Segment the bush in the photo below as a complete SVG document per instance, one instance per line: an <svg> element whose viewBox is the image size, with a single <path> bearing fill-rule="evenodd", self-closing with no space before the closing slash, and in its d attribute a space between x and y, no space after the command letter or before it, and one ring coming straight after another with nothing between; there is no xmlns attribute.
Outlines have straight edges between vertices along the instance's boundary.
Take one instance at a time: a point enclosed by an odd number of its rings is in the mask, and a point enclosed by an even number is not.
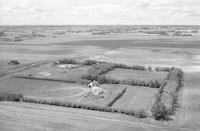
<svg viewBox="0 0 200 131"><path fill-rule="evenodd" d="M23 99L23 95L21 94L14 94L4 93L0 93L0 101L19 101Z"/></svg>
<svg viewBox="0 0 200 131"><path fill-rule="evenodd" d="M147 115L144 109L141 109L135 112L135 116L138 118L146 118L147 116Z"/></svg>
<svg viewBox="0 0 200 131"><path fill-rule="evenodd" d="M16 60L11 60L11 61L7 63L10 65L16 65L21 64Z"/></svg>
<svg viewBox="0 0 200 131"><path fill-rule="evenodd" d="M91 65L89 66L97 64L97 61L93 60L87 60L83 62L80 64L85 65Z"/></svg>
<svg viewBox="0 0 200 131"><path fill-rule="evenodd" d="M173 68L165 67L155 67L155 71L164 72L168 72Z"/></svg>
<svg viewBox="0 0 200 131"><path fill-rule="evenodd" d="M164 104L164 103L161 102L161 101L158 101L154 102L151 109L152 115L156 120L166 120L169 116L170 114Z"/></svg>
<svg viewBox="0 0 200 131"><path fill-rule="evenodd" d="M65 59L61 60L58 60L60 64L78 64L78 62L72 59Z"/></svg>

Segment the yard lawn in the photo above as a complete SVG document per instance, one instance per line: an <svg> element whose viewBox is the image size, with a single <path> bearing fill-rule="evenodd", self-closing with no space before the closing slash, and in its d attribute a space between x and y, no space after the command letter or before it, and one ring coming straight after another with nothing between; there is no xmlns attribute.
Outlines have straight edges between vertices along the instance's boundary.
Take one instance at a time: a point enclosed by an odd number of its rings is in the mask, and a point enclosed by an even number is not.
<svg viewBox="0 0 200 131"><path fill-rule="evenodd" d="M43 72L47 72L51 74L49 77L49 78L60 79L72 80L76 80L80 79L80 78L83 74L87 73L88 69L89 71L90 66L82 66L75 68L74 68L70 70L66 72L68 73L65 73L65 69L57 66L51 63L47 63L49 64L45 64L38 66L40 67L35 67L28 70L24 71L18 74L29 76L27 75L32 74L34 76L38 74L36 73Z"/></svg>
<svg viewBox="0 0 200 131"><path fill-rule="evenodd" d="M104 84L99 87L103 88L104 93L103 94L104 97L102 98L99 96L94 96L91 94L89 94L85 97L80 100L80 103L82 103L94 105L107 106L108 103L113 100L114 96L117 96L115 95L123 90L121 89L125 89L123 88L127 86L125 85L120 85Z"/></svg>
<svg viewBox="0 0 200 131"><path fill-rule="evenodd" d="M0 80L0 92L15 93L21 93L26 97L36 98L41 99L55 100L70 101L77 101L81 96L89 91L90 90L82 85L70 83L52 82L48 81L27 79L15 78L7 78L9 79L4 79Z"/></svg>
<svg viewBox="0 0 200 131"><path fill-rule="evenodd" d="M138 80L158 80L162 81L167 75L169 73L165 72L149 71L143 71L137 70L125 69L117 68L107 73L106 76L112 78L119 80L129 79Z"/></svg>
<svg viewBox="0 0 200 131"><path fill-rule="evenodd" d="M114 103L113 107L117 108L130 109L145 109L146 111L150 111L151 104L152 104L155 93L159 90L155 88L140 87L134 86L129 86L126 91L121 98Z"/></svg>

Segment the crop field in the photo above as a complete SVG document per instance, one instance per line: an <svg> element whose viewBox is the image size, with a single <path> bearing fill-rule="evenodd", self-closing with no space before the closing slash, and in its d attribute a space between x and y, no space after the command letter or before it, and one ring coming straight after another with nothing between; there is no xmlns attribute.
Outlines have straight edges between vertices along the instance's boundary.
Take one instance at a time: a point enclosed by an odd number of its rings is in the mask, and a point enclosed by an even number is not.
<svg viewBox="0 0 200 131"><path fill-rule="evenodd" d="M138 36L133 33L124 33L104 35L90 35L69 35L56 39L49 39L47 35L43 40L39 39L15 42L15 41L6 42L0 41L0 93L14 93L23 94L25 100L17 102L10 102L11 99L3 99L0 95L0 130L17 130L21 131L32 130L120 130L149 130L162 131L172 130L176 131L183 130L200 130L200 101L199 75L200 67L200 51L199 36L167 36L155 35L148 36L148 31L144 36L140 34ZM166 78L169 72L162 72L154 71L155 67L173 67L182 69L185 72L183 82L181 74L171 74L172 78ZM86 85L93 80L98 81L104 93L98 96L92 93L91 89ZM54 64L55 60L72 59L78 62L73 64L74 68L68 70L64 67L71 65L63 62ZM50 78L42 80L18 78L14 76L27 76L41 78ZM20 65L12 65L6 64L12 60L20 61ZM152 110L154 108L157 115L162 114L165 118L157 119ZM135 68L126 68L135 66L134 65L143 66L145 70L138 70ZM83 64L85 60L96 61L99 63L93 64ZM115 63L126 65L124 68L119 66L111 66ZM51 74L48 76L37 75L42 72ZM146 117L139 117L137 113L144 113ZM149 65L152 67L153 71L146 71ZM79 27L74 27L78 29L74 32L79 32ZM177 27L177 31L184 27ZM196 27L192 27L191 31L196 29ZM165 78L166 85L162 83ZM145 29L145 30L151 31L151 28ZM173 31L172 27L166 27L168 28ZM16 32L13 31L13 37ZM166 111L163 107L167 107ZM182 88L182 81L184 85ZM170 110L172 114L169 115Z"/></svg>
<svg viewBox="0 0 200 131"><path fill-rule="evenodd" d="M107 73L106 76L112 78L119 80L129 79L138 80L158 80L162 81L167 75L169 73L165 72L149 71L145 71L135 70L125 69L117 68Z"/></svg>
<svg viewBox="0 0 200 131"><path fill-rule="evenodd" d="M4 79L0 80L0 90L1 92L14 93L21 93L26 97L31 97L41 99L55 100L68 101L76 101L85 93L89 91L90 90L82 85L69 83L54 82L37 80L33 80L17 78L10 78L8 79Z"/></svg>
<svg viewBox="0 0 200 131"><path fill-rule="evenodd" d="M4 102L0 102L0 117L1 115L0 124L1 130L6 131L35 131L52 130L56 130L58 129L67 131L69 130L94 131L101 130L108 131L112 130L119 131L128 131L132 130L141 131L147 131L151 130L158 131L167 131L166 127L162 126L158 124L154 124L154 125L143 123L137 119L137 120L132 119L121 115L117 115L114 113L102 112L87 110L68 108L54 106L28 103ZM170 130L170 128L167 129ZM178 131L180 130L175 130Z"/></svg>
<svg viewBox="0 0 200 131"><path fill-rule="evenodd" d="M200 122L199 124L200 118L200 98L200 89L199 87L200 83L199 79L200 77L199 73L195 73L197 72L193 73L186 73L185 78L185 88L183 90L182 103L181 103L182 105L179 116L180 117L181 125L182 127L193 128L195 127L197 130L200 129Z"/></svg>
<svg viewBox="0 0 200 131"><path fill-rule="evenodd" d="M36 76L38 74L36 73L42 72L46 72L50 73L50 77L49 75L48 78L63 79L70 80L68 79L72 80L76 80L81 79L79 78L89 70L90 66L82 66L76 65L79 67L76 67L67 71L66 73L65 70L65 69L56 65L52 64L53 63L49 63L47 64L43 64L38 67L35 67L25 71L19 73L18 75L23 75L27 76L31 74L32 76Z"/></svg>
<svg viewBox="0 0 200 131"><path fill-rule="evenodd" d="M96 105L107 106L107 105L114 97L125 85L109 85L105 84L100 86L104 89L103 99L99 96L94 96L89 93L90 92L90 88L86 87L88 86L72 83L52 82L51 81L41 80L24 79L20 78L7 78L9 79L4 79L0 80L0 92L13 93L20 93L24 95L24 97L40 99L49 100L56 100L61 101L76 102L80 103Z"/></svg>
<svg viewBox="0 0 200 131"><path fill-rule="evenodd" d="M129 86L126 91L120 99L115 103L114 103L113 107L127 109L144 109L148 111L150 111L150 106L153 101L155 93L159 90L155 88L140 87L134 86Z"/></svg>

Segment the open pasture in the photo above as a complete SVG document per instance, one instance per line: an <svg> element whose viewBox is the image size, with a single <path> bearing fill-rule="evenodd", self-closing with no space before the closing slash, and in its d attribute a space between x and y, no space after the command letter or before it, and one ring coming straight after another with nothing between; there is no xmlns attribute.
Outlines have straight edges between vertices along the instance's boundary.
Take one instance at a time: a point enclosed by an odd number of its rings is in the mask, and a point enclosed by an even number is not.
<svg viewBox="0 0 200 131"><path fill-rule="evenodd" d="M126 91L119 100L114 103L113 107L115 108L132 109L144 109L148 111L150 111L151 104L153 101L153 100L155 93L159 90L155 88L140 87L134 86L129 86Z"/></svg>
<svg viewBox="0 0 200 131"><path fill-rule="evenodd" d="M49 64L43 64L38 67L35 67L28 70L22 72L17 75L22 75L29 76L27 75L37 76L37 74L41 72L45 72L50 73L50 77L49 75L48 78L69 80L76 80L81 79L79 78L89 70L90 66L86 66L74 65L78 67L75 67L69 70L68 69L66 73L65 70L64 66L65 67L66 66L55 65L51 63L47 63Z"/></svg>
<svg viewBox="0 0 200 131"><path fill-rule="evenodd" d="M8 79L4 79L0 80L0 92L13 93L18 93L23 94L24 97L34 98L38 99L49 100L55 100L62 101L75 102L94 105L107 106L109 102L113 100L117 93L121 92L121 90L127 85L118 85L104 84L100 86L103 88L104 94L103 92L103 97L99 96L95 96L90 93L91 90L87 86L73 83L51 82L53 81L39 80L28 79L18 78L6 78Z"/></svg>
<svg viewBox="0 0 200 131"><path fill-rule="evenodd" d="M137 70L125 69L117 68L113 70L108 72L106 75L106 77L107 77L119 80L125 80L129 79L134 80L146 80L148 81L153 80L157 80L161 81L166 77L168 73L167 72L163 72L149 71L143 71Z"/></svg>
<svg viewBox="0 0 200 131"><path fill-rule="evenodd" d="M0 92L15 93L20 93L24 95L26 97L31 97L41 99L55 100L68 101L77 101L80 97L81 96L89 91L90 90L82 85L70 83L53 82L40 80L25 79L17 78L7 78L9 79L4 79L0 80Z"/></svg>

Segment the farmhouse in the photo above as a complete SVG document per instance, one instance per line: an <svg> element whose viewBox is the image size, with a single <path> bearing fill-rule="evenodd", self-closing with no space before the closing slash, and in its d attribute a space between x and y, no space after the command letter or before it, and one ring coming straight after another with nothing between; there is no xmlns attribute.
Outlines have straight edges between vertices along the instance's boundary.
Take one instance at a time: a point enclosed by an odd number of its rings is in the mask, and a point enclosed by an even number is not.
<svg viewBox="0 0 200 131"><path fill-rule="evenodd" d="M99 94L103 94L103 89L102 88L97 86L93 86L91 89L91 93L96 96L101 95Z"/></svg>
<svg viewBox="0 0 200 131"><path fill-rule="evenodd" d="M96 96L102 94L103 93L103 89L102 89L97 81L94 81L90 83L89 82L88 87L91 88L91 93Z"/></svg>

